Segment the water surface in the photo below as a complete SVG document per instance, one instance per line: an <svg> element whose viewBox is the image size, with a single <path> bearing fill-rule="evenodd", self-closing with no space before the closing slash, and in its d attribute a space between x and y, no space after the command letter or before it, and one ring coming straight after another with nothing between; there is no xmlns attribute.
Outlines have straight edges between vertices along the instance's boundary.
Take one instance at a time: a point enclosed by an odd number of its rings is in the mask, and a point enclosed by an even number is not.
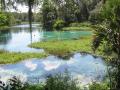
<svg viewBox="0 0 120 90"><path fill-rule="evenodd" d="M2 80L5 80L15 75L15 76L19 76L24 80L28 80L30 82L37 82L38 80L42 81L43 80L49 75L54 75L56 73L62 73L66 71L64 70L68 70L69 73L75 78L79 79L79 80L82 84L86 84L90 83L90 82L95 80L97 81L101 81L104 77L106 74L106 65L100 57L94 57L91 55L85 55L78 53L76 53L67 60L61 59L55 56L49 56L45 58L41 59L32 59L23 61L15 64L1 65L0 66L0 76Z"/></svg>
<svg viewBox="0 0 120 90"><path fill-rule="evenodd" d="M86 55L78 53L76 53L72 56L69 56L71 57L67 60L62 59L52 55L42 59L31 59L22 61L15 64L0 65L0 79L4 81L13 76L17 76L21 77L22 81L37 82L36 80L38 80L43 81L47 76L51 74L53 75L56 73L62 73L66 71L64 70L68 70L68 71L74 78L78 78L80 82L84 83L82 84L87 84L94 80L96 80L101 81L104 77L106 74L106 65L102 59L102 58L93 56L88 54ZM36 49L28 47L29 44L34 42L52 40L61 40L76 39L80 38L84 36L88 36L92 34L92 32L88 31L63 31L59 32L55 31L49 32L51 31L45 31L41 28L43 27L39 27L39 24L33 24L32 31L33 32L30 31L29 26L28 24L24 25L19 25L11 27L9 30L0 31L0 49L4 49L9 51L20 52L42 52L45 50L41 49Z"/></svg>
<svg viewBox="0 0 120 90"><path fill-rule="evenodd" d="M32 27L32 32L30 32L29 25L27 24L25 25L19 25L11 27L9 30L6 30L0 31L0 49L9 50L7 51L22 52L42 52L45 50L41 49L36 49L28 47L29 44L35 42L49 40L56 40L71 39L75 39L79 38L83 36L87 36L92 34L92 32L88 31L66 31L60 32L54 31L52 32L43 30L42 27L39 26L39 24L33 24Z"/></svg>

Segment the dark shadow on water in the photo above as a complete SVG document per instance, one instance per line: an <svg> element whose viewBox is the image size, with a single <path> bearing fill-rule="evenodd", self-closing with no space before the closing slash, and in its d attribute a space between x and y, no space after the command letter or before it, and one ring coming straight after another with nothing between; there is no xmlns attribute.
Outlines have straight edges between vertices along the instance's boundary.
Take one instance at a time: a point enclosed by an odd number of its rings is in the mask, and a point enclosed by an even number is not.
<svg viewBox="0 0 120 90"><path fill-rule="evenodd" d="M64 60L69 60L70 58L71 57L75 54L70 53L72 54L63 55L65 56L61 55L63 56L58 55L57 57Z"/></svg>
<svg viewBox="0 0 120 90"><path fill-rule="evenodd" d="M78 53L81 54L81 57L87 57L85 56L90 55L94 58L96 59L99 58L105 59L102 57L96 56L86 52L77 52L75 53L71 53L64 55L60 56L62 55L56 55L56 57L57 57L64 60L68 60L76 54Z"/></svg>
<svg viewBox="0 0 120 90"><path fill-rule="evenodd" d="M11 40L12 36L11 35L11 31L9 29L7 30L0 31L0 44L6 44L10 41L8 40Z"/></svg>

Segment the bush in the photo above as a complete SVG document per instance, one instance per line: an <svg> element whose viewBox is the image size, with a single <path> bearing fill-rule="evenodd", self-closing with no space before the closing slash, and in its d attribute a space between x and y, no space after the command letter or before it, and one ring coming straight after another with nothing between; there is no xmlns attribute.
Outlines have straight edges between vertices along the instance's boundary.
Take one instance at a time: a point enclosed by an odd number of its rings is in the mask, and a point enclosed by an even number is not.
<svg viewBox="0 0 120 90"><path fill-rule="evenodd" d="M0 13L0 26L4 27L2 26L8 26L12 25L16 23L16 21L12 13L4 12L5 13L1 12Z"/></svg>
<svg viewBox="0 0 120 90"><path fill-rule="evenodd" d="M68 26L73 27L90 27L91 25L92 24L88 22L84 22L80 23L76 22L77 23L72 23Z"/></svg>
<svg viewBox="0 0 120 90"><path fill-rule="evenodd" d="M55 29L60 29L64 27L65 23L63 20L59 19L58 19L54 22L53 27Z"/></svg>
<svg viewBox="0 0 120 90"><path fill-rule="evenodd" d="M71 79L71 77L67 74L69 73L63 73L65 74L60 74L53 76L49 76L47 80L46 79L46 84L44 88L46 90L80 90L80 89L77 85L77 84L76 80Z"/></svg>
<svg viewBox="0 0 120 90"><path fill-rule="evenodd" d="M7 12L6 14L8 19L8 21L7 21L9 26L12 25L16 24L16 20L12 13Z"/></svg>
<svg viewBox="0 0 120 90"><path fill-rule="evenodd" d="M35 84L31 85L27 85L27 87L23 90L45 90L43 86L44 85L38 84Z"/></svg>
<svg viewBox="0 0 120 90"><path fill-rule="evenodd" d="M96 82L92 83L89 87L89 90L110 90L108 84L104 83L97 83Z"/></svg>
<svg viewBox="0 0 120 90"><path fill-rule="evenodd" d="M16 24L21 24L22 21L20 20L16 20Z"/></svg>
<svg viewBox="0 0 120 90"><path fill-rule="evenodd" d="M0 26L7 26L8 24L8 20L7 15L6 15L2 13L0 13Z"/></svg>
<svg viewBox="0 0 120 90"><path fill-rule="evenodd" d="M94 24L98 24L102 22L103 20L102 15L101 14L96 12L92 12L89 17L89 21L93 23Z"/></svg>
<svg viewBox="0 0 120 90"><path fill-rule="evenodd" d="M2 82L0 80L0 90L8 90L9 87L9 90L80 90L80 89L77 85L76 80L74 80L69 76L70 75L66 72L62 74L58 74L53 76L51 75L47 77L45 84L40 84L42 83L36 84L30 84L21 82L19 78L18 77L14 77L8 80L7 84L6 85Z"/></svg>
<svg viewBox="0 0 120 90"><path fill-rule="evenodd" d="M16 76L12 77L12 78L8 80L6 84L4 82L0 81L0 90L44 90L43 85L41 84L31 84L33 85L26 83L28 82L20 82L22 81L18 78L20 77L14 77Z"/></svg>

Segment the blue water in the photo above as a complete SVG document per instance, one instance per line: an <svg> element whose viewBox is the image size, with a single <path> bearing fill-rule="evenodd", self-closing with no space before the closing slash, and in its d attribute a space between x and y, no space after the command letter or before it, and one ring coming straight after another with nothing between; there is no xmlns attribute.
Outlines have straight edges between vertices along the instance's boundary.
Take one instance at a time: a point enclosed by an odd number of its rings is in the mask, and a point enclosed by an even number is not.
<svg viewBox="0 0 120 90"><path fill-rule="evenodd" d="M99 57L95 57L91 55L87 54L85 55L80 53L76 53L72 56L69 56L71 57L67 60L62 59L53 55L47 57L42 59L31 59L22 61L15 64L12 64L0 65L0 80L6 81L7 80L13 76L17 76L18 77L23 81L27 81L35 83L39 80L40 81L44 81L44 80L47 76L48 75L58 73L62 73L66 71L67 70L73 77L78 79L82 84L87 84L95 80L96 81L100 81L105 77L106 73L106 65L104 61ZM19 25L11 27L9 30L0 31L0 49L9 50L7 51L14 52L44 52L44 50L42 49L36 49L28 47L28 45L34 42L52 40L61 40L72 39L76 39L87 36L92 35L92 32L88 31L63 31L59 32L55 31L49 32L51 31L45 31L37 24L33 24L32 34L30 31L29 26L28 24L25 25Z"/></svg>
<svg viewBox="0 0 120 90"><path fill-rule="evenodd" d="M13 76L17 76L26 81L32 82L37 82L36 79L40 81L43 81L49 74L53 75L57 73L62 73L66 71L67 69L70 74L74 77L72 78L77 78L81 83L86 84L87 84L93 81L101 81L104 77L106 74L106 65L100 57L96 57L96 58L89 54L83 55L79 53L76 53L67 60L61 59L55 56L49 56L45 58L41 59L31 59L16 63L17 64L0 65L0 76L2 80L5 80Z"/></svg>
<svg viewBox="0 0 120 90"><path fill-rule="evenodd" d="M36 49L28 47L28 45L34 42L49 40L56 40L71 39L75 39L79 38L83 36L87 36L92 34L92 32L88 31L65 31L59 32L55 31L49 32L51 31L45 31L41 28L43 27L39 27L39 24L33 24L32 27L32 32L30 32L29 25L27 24L25 25L20 25L14 26L7 30L0 31L0 49L3 49L8 51L21 52L42 52L45 50L41 49Z"/></svg>

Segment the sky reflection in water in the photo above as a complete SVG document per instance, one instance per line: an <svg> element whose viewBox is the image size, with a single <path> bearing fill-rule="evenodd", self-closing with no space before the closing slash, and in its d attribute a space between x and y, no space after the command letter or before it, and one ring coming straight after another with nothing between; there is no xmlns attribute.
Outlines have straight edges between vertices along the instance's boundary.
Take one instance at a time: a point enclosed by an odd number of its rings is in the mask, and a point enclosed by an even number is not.
<svg viewBox="0 0 120 90"><path fill-rule="evenodd" d="M76 39L81 37L82 36L86 36L91 35L91 32L87 31L88 32L84 31L73 31L75 32L68 31L62 32L52 31L54 32L47 31L43 31L42 27L39 27L39 24L33 24L32 26L33 30L32 28L32 35L29 29L29 25L27 24L25 25L19 25L11 27L9 30L6 30L0 31L0 49L4 49L9 51L20 52L42 52L45 50L41 49L37 49L28 47L28 46L32 41L32 43L35 42L49 40L54 40L69 39Z"/></svg>
<svg viewBox="0 0 120 90"><path fill-rule="evenodd" d="M81 82L86 84L91 82L93 80L102 80L106 73L106 65L102 60L102 59L98 57L96 58L90 55L84 55L84 56L79 53L77 53L71 57L70 58L69 60L64 60L54 56L49 56L45 58L41 59L33 59L20 62L15 64L1 65L0 68L0 74L2 79L7 79L5 78L13 76L15 75L23 77L21 78L26 78L23 80L28 80L32 82L36 82L34 81L36 78L40 78L38 79L43 80L47 76L51 74L52 75L59 72L59 73L63 73L67 69L70 74L75 78L81 79L80 80Z"/></svg>

